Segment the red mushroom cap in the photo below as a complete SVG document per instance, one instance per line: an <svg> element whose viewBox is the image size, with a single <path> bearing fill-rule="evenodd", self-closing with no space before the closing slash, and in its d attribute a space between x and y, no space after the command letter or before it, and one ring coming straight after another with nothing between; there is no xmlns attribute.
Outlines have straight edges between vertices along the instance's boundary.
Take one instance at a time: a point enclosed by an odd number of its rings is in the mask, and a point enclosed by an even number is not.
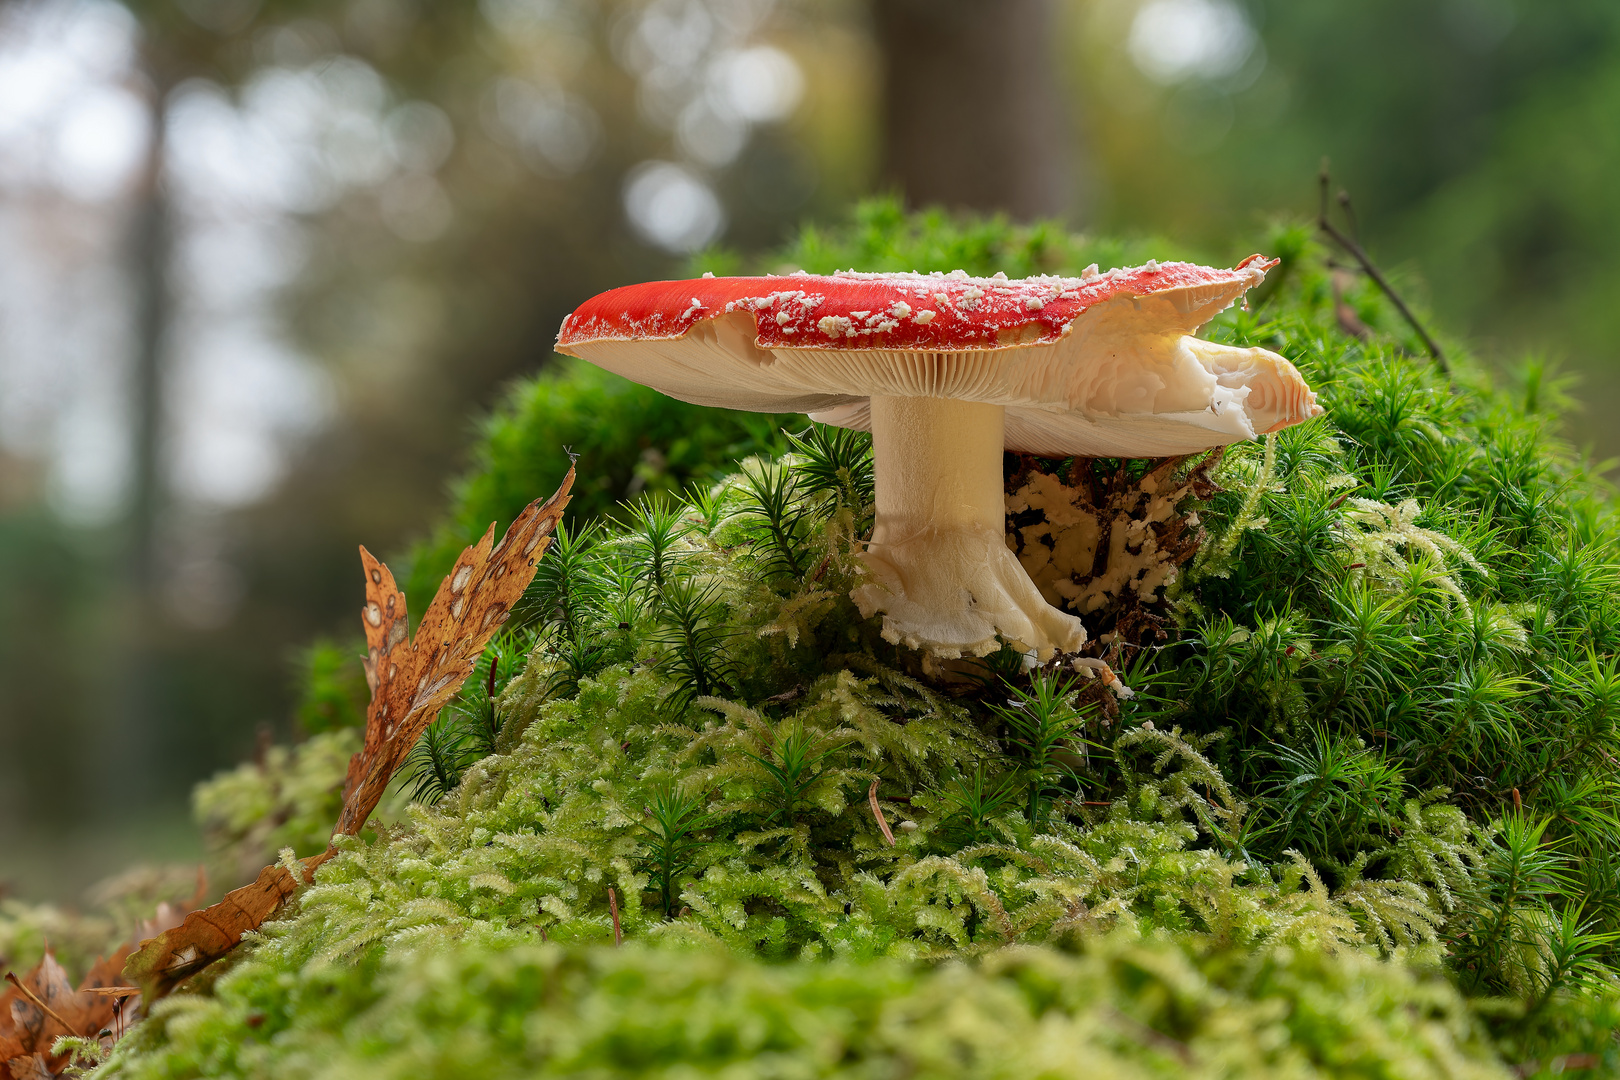
<svg viewBox="0 0 1620 1080"><path fill-rule="evenodd" d="M841 272L827 277L799 272L788 276L713 278L651 282L618 288L589 299L565 319L557 340L560 351L595 341L638 341L680 338L700 322L740 311L753 315L761 349L870 349L949 352L1049 344L1063 337L1078 314L1111 298L1173 293L1187 325L1173 328L1190 333L1255 285L1276 262L1254 254L1233 270L1176 262L1117 269L1091 277L973 278L960 271L947 274Z"/></svg>
<svg viewBox="0 0 1620 1080"><path fill-rule="evenodd" d="M869 399L878 396L954 398L1004 406L1006 448L1057 456L1164 456L1229 443L1308 418L1321 412L1304 381L1288 361L1259 349L1238 349L1192 339L1192 333L1258 283L1276 262L1255 254L1232 270L1169 262L1073 277L971 278L965 274L855 273L663 281L623 287L589 299L564 321L556 348L667 394L696 404L765 412L803 412L831 425L870 429Z"/></svg>

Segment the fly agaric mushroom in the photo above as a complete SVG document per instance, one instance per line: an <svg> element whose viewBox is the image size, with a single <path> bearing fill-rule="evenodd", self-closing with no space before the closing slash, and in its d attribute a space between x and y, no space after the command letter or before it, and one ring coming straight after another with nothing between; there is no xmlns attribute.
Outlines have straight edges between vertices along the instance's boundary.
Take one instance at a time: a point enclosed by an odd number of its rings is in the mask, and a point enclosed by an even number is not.
<svg viewBox="0 0 1620 1080"><path fill-rule="evenodd" d="M1086 639L1081 622L1046 602L1004 541L1003 449L1048 456L1151 457L1185 454L1257 436L1321 414L1314 395L1290 362L1266 350L1218 345L1190 336L1262 279L1274 262L1255 255L1230 271L1169 262L1099 273L1093 265L1081 277L973 278L965 274L841 273L654 282L615 289L585 302L563 322L557 349L671 396L701 405L765 412L804 412L820 422L873 432L877 518L863 558L871 579L851 593L865 617L882 611L884 638L944 658L992 653L1004 640L1041 658L1078 649Z"/></svg>

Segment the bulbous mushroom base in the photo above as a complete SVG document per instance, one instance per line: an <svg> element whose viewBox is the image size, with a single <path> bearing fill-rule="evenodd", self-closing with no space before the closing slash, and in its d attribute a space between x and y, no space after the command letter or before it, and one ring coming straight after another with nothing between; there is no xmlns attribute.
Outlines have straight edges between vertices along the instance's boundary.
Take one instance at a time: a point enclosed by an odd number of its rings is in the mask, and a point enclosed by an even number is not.
<svg viewBox="0 0 1620 1080"><path fill-rule="evenodd" d="M873 536L863 557L871 579L850 594L866 618L882 612L884 638L947 659L994 652L1005 640L1046 660L1056 651L1075 652L1086 640L1080 620L1048 605L1004 540L1005 500L1002 469L1005 411L1001 406L947 398L873 396L871 402L876 488L876 514Z"/></svg>
<svg viewBox="0 0 1620 1080"><path fill-rule="evenodd" d="M1081 621L1047 604L1005 542L1001 531L967 527L929 529L897 542L873 542L863 557L872 581L853 590L851 595L864 617L883 614L883 638L946 660L966 655L981 656L998 650L1005 640L1021 651L1034 651L1043 662L1055 652L1076 652L1087 638Z"/></svg>

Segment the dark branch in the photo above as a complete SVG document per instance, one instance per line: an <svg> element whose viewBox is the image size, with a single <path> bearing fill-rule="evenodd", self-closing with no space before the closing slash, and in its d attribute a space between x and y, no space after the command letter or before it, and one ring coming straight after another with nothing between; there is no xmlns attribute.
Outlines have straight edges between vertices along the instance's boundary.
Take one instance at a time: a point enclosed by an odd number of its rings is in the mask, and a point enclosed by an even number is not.
<svg viewBox="0 0 1620 1080"><path fill-rule="evenodd" d="M1423 341L1431 357L1449 380L1451 369L1442 349L1420 322L1356 240L1335 226L1329 218L1329 191L1331 178L1325 163L1319 177L1321 196L1317 227L1354 258L1365 272L1379 287ZM1354 226L1354 216L1350 214L1348 193L1341 193L1340 201Z"/></svg>

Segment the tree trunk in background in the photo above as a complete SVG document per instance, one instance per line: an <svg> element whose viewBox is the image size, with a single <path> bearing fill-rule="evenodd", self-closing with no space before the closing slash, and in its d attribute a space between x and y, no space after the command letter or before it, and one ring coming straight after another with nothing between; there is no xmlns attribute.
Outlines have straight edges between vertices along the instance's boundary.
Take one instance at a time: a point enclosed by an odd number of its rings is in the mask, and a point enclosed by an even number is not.
<svg viewBox="0 0 1620 1080"><path fill-rule="evenodd" d="M1066 215L1072 210L1075 196L1070 156L1074 136L1064 104L1065 89L1056 72L1055 14L1053 0L873 0L875 26L885 60L885 178L898 184L909 204L1006 212L1017 219Z"/></svg>
<svg viewBox="0 0 1620 1080"><path fill-rule="evenodd" d="M132 377L132 470L127 573L136 593L153 594L158 580L158 531L164 499L163 448L165 377L164 353L171 306L168 277L170 217L164 176L165 104L161 91L154 90L155 101L149 113L151 141L132 213L130 261L135 294L136 352Z"/></svg>
<svg viewBox="0 0 1620 1080"><path fill-rule="evenodd" d="M122 670L100 759L108 775L98 789L104 811L133 803L145 811L151 802L151 767L165 710L158 667L161 655L161 533L168 498L163 456L166 439L166 354L173 310L169 273L172 247L172 216L165 174L167 85L155 77L150 93L148 148L131 209L128 261L133 296L135 344L130 383L131 417L131 495L124 536L123 570L125 602L121 608Z"/></svg>

